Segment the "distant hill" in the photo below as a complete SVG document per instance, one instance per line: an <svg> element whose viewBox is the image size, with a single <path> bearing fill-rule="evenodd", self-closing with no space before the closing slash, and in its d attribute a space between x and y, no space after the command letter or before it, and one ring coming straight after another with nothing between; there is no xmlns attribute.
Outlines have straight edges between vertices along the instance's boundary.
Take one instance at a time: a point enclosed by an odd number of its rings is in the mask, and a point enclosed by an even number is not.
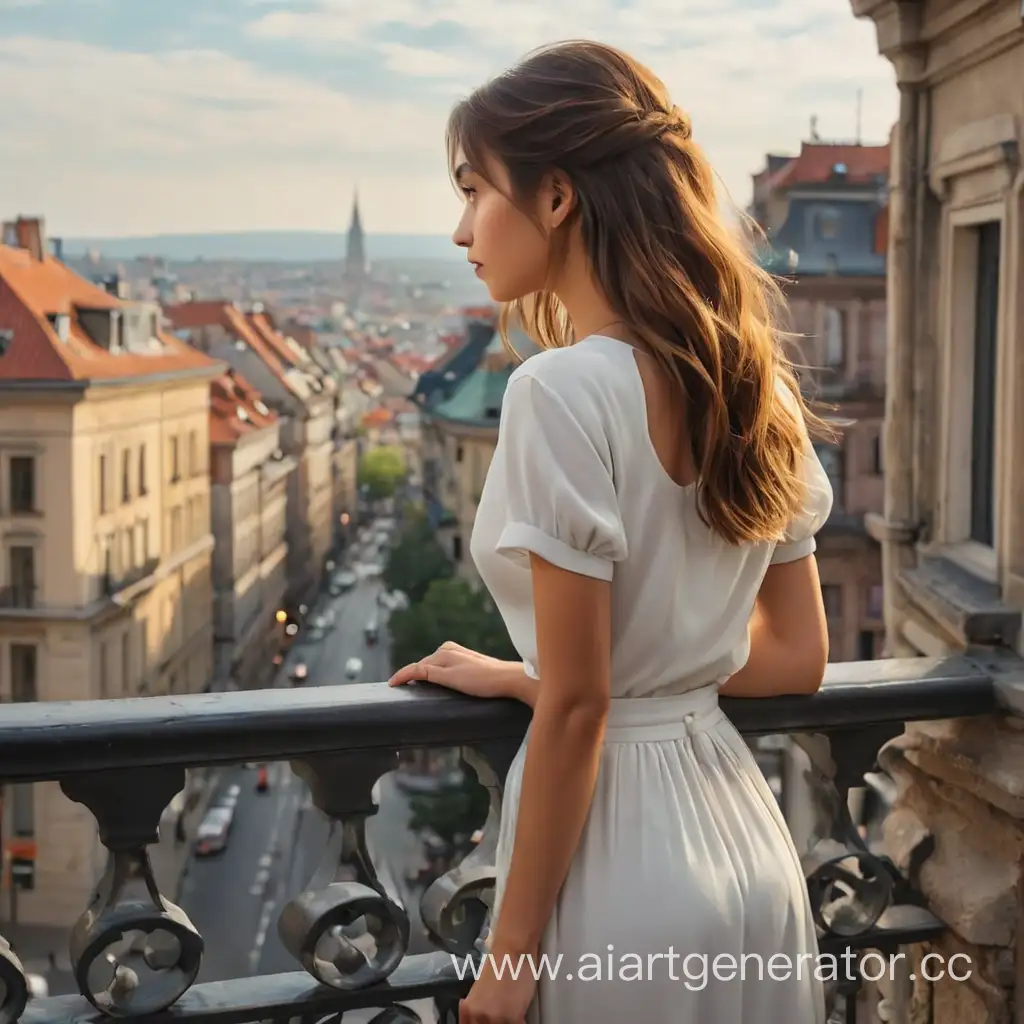
<svg viewBox="0 0 1024 1024"><path fill-rule="evenodd" d="M160 256L173 261L242 259L279 262L305 262L343 259L347 240L343 233L288 231L254 231L236 233L163 235L132 237L91 238L64 238L64 255L72 258L84 255L87 250L95 248L107 259L123 260L145 255ZM447 235L371 235L365 241L370 261L399 259L464 261L466 255L455 247Z"/></svg>

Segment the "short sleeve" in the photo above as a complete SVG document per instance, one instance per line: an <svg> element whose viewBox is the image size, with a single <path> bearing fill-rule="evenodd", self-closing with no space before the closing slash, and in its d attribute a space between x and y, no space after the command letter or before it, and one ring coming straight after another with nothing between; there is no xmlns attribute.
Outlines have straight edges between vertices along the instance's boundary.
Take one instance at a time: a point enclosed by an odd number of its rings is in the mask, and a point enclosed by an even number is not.
<svg viewBox="0 0 1024 1024"><path fill-rule="evenodd" d="M586 402L574 401L572 410L564 397L531 374L511 378L503 402L498 442L492 469L496 470L505 502L505 520L495 549L513 561L528 560L530 552L568 571L604 580L612 580L614 562L625 559L627 546L612 474L608 444L595 409Z"/></svg>
<svg viewBox="0 0 1024 1024"><path fill-rule="evenodd" d="M815 536L827 520L833 506L833 492L829 478L809 437L805 436L805 444L801 467L805 488L804 504L800 512L789 525L783 538L776 546L772 555L771 564L780 564L795 561L814 553L816 549Z"/></svg>

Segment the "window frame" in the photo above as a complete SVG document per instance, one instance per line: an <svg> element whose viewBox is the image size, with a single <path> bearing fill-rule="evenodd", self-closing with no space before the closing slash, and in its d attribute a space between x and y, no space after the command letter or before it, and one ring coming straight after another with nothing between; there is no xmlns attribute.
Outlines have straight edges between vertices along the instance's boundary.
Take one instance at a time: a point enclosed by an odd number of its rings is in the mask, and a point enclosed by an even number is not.
<svg viewBox="0 0 1024 1024"><path fill-rule="evenodd" d="M981 579L998 584L1000 539L1006 524L1005 503L1009 483L1004 464L1010 445L1006 432L1009 410L1007 390L1011 357L1006 330L1008 293L1007 274L1009 237L1005 199L946 209L940 276L941 315L941 402L938 408L941 458L937 529L937 539L950 559ZM978 273L979 228L997 222L1000 231L998 295L995 326L993 496L993 543L989 546L971 538L972 488L964 468L972 466Z"/></svg>

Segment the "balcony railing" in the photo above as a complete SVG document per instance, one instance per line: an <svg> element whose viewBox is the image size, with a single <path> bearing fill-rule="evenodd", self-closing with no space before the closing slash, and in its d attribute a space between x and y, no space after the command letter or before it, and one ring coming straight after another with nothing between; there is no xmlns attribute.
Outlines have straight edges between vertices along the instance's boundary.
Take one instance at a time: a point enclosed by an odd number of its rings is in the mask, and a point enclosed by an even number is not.
<svg viewBox="0 0 1024 1024"><path fill-rule="evenodd" d="M81 995L28 999L24 972L15 954L0 940L0 1021L36 1024L151 1015L163 1022L317 1021L365 1007L382 1008L376 1024L421 1020L401 1003L430 1000L440 1022L457 1019L456 1003L469 987L454 970L459 955L479 956L494 882L493 856L503 779L528 725L528 709L513 702L473 700L428 686L392 689L382 683L145 699L10 705L0 717L0 782L58 780L65 794L91 811L108 854L107 868L70 937L71 964ZM830 664L822 690L814 696L722 701L723 709L747 738L789 733L809 757L808 784L814 825L803 863L823 951L875 949L892 953L899 945L934 937L944 929L886 858L873 854L851 822L846 795L873 768L880 745L902 732L905 721L987 715L998 711L999 663L961 657ZM282 908L277 925L283 945L295 958L296 971L195 985L205 943L186 915L158 890L146 848L157 840L162 811L185 784L185 768L287 759L332 827L320 863L303 893ZM456 747L491 796L484 838L469 856L425 890L419 910L437 951L409 955L410 921L389 872L374 864L366 843L365 823L377 810L373 795L378 779L397 768L400 751ZM852 976L829 992L852 1022L859 980Z"/></svg>
<svg viewBox="0 0 1024 1024"><path fill-rule="evenodd" d="M18 584L0 588L0 608L7 609L33 609L36 605L36 599L37 587L30 584Z"/></svg>

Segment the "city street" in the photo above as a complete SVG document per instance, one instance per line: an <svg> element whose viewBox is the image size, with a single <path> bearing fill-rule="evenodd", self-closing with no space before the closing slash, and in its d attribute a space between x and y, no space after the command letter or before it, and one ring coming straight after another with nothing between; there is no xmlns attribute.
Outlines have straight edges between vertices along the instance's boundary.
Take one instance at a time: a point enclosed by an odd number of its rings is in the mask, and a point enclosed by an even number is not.
<svg viewBox="0 0 1024 1024"><path fill-rule="evenodd" d="M292 970L297 966L278 939L276 923L281 907L306 886L324 849L328 831L327 819L311 804L307 787L284 762L270 765L268 792L256 792L256 769L235 766L220 773L218 791L235 784L241 788L227 849L219 855L192 859L181 889L181 905L207 941L200 981ZM386 620L376 602L382 585L373 579L361 581L351 592L325 601L315 611L331 606L336 616L334 628L319 644L296 644L285 661L285 674L300 661L309 666L306 686L342 683L345 662L355 656L364 662L360 681L382 681L390 675ZM419 854L419 843L408 828L409 811L406 797L388 776L378 785L380 810L367 824L368 843L376 864L387 864L413 922L413 953L429 948L418 917L418 893L410 898L403 875ZM370 618L378 618L381 639L372 647L366 646L364 630Z"/></svg>

